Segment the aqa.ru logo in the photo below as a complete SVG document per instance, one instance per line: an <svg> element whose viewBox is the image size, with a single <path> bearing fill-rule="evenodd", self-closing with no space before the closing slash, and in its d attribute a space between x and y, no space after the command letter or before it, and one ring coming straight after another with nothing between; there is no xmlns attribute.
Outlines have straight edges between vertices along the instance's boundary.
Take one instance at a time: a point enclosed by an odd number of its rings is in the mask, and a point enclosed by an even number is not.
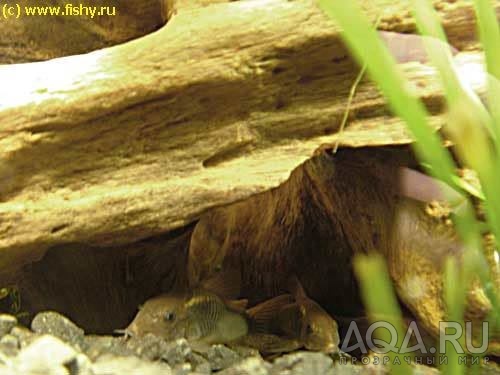
<svg viewBox="0 0 500 375"><path fill-rule="evenodd" d="M443 321L439 323L439 352L435 346L427 347L423 339L418 326L414 320L407 327L404 339L398 347L399 338L397 329L391 323L384 321L378 321L368 326L364 339L357 324L354 320L350 325L340 348L345 353L351 353L358 350L365 355L370 351L379 354L385 354L391 352L401 354L411 353L432 354L436 353L445 354L452 345L457 354L485 354L488 348L488 342L489 322L483 322L481 335L472 336L473 327L471 322L465 322L465 340L461 339L464 333L464 329L463 325L457 322L449 321ZM389 341L385 341L379 338L374 337L377 329L384 329L388 331ZM473 337L477 337L481 338L480 346L473 346L478 343L473 341ZM460 344L464 342L466 350Z"/></svg>

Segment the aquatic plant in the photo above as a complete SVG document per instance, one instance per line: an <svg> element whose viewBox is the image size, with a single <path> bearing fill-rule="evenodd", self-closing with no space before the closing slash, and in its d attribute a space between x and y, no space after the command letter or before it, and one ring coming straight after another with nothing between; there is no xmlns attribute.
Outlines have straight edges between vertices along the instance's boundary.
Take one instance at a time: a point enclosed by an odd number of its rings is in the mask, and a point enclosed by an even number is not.
<svg viewBox="0 0 500 375"><path fill-rule="evenodd" d="M499 328L498 295L490 274L483 247L484 232L493 233L495 240L495 256L498 260L500 237L500 154L500 34L495 11L490 0L474 0L480 40L484 50L487 70L487 108L474 92L461 80L453 65L453 58L437 13L432 6L432 2L425 0L412 0L413 13L430 60L440 75L447 104L447 122L443 130L452 142L461 163L476 172L480 183L479 189L459 178L452 158L439 135L431 126L428 120L428 113L424 105L410 90L395 61L364 14L354 1L317 0L324 12L342 28L342 35L347 45L385 97L392 111L403 120L416 141L413 146L423 166L430 175L446 183L462 195L461 202L448 202L452 208L452 218L464 244L464 259L462 266L450 260L446 265L444 287L449 320L463 321L467 288L474 277L479 279L493 307L489 322ZM400 313L385 264L380 258L362 257L356 260L356 268L361 284L364 300L369 312L374 315L381 314L395 316L393 324L401 329ZM464 372L464 366L459 365L458 353L447 348L448 362L442 368L444 374L459 374ZM479 199L486 215L486 223L478 222L474 208L470 201L471 195ZM395 373L408 373L408 366L399 366L393 369Z"/></svg>

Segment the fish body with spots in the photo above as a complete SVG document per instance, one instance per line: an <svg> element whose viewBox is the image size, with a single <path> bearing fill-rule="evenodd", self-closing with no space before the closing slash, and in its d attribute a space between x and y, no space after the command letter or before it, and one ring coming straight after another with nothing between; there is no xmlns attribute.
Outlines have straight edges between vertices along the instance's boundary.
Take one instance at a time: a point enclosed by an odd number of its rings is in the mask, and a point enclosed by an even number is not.
<svg viewBox="0 0 500 375"><path fill-rule="evenodd" d="M124 331L131 336L143 336L150 333L168 340L184 337L191 342L203 345L208 345L218 343L227 343L235 340L247 334L248 326L245 317L235 308L231 308L230 304L212 292L203 290L197 290L190 293L181 293L175 292L154 297L145 302L132 322Z"/></svg>
<svg viewBox="0 0 500 375"><path fill-rule="evenodd" d="M131 336L141 336L152 334L170 340L182 337L200 347L218 343L238 343L254 347L264 353L275 353L288 352L301 348L329 353L337 351L339 342L337 325L334 319L314 301L307 296L299 283L293 294L284 294L273 298L246 310L246 300L237 301L225 300L215 293L207 290L197 290L191 293L181 293L173 292L152 298L145 302L132 322L125 331Z"/></svg>

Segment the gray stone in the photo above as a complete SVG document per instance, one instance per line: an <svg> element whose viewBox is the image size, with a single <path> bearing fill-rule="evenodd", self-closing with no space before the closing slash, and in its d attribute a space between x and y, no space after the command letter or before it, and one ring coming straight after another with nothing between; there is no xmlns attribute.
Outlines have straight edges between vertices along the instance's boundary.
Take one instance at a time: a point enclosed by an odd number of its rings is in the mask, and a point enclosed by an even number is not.
<svg viewBox="0 0 500 375"><path fill-rule="evenodd" d="M372 365L366 366L356 365L349 361L344 362L338 362L334 364L333 368L333 372L337 375L360 375L368 373L374 373L380 375L387 374L383 366L379 366L374 368Z"/></svg>
<svg viewBox="0 0 500 375"><path fill-rule="evenodd" d="M55 337L48 335L44 335L39 337L29 345L20 351L20 352L13 362L12 367L15 373L22 374L40 374L63 375L68 375L69 372L66 366L75 360L77 353L73 348Z"/></svg>
<svg viewBox="0 0 500 375"><path fill-rule="evenodd" d="M169 350L169 344L159 337L155 336L151 334L148 334L143 337L133 337L126 341L126 348L134 353L138 357L152 361L158 360L163 358L164 353ZM171 363L168 364L172 365Z"/></svg>
<svg viewBox="0 0 500 375"><path fill-rule="evenodd" d="M100 357L92 366L92 369L95 375L120 375L124 374L131 375L170 375L173 373L169 365L163 362L150 362L133 356L131 357L124 357L109 355Z"/></svg>
<svg viewBox="0 0 500 375"><path fill-rule="evenodd" d="M85 348L84 353L93 361L103 355L111 354L117 356L126 356L135 355L135 350L127 345L127 340L123 337L101 336L94 335L90 335L85 337Z"/></svg>
<svg viewBox="0 0 500 375"><path fill-rule="evenodd" d="M218 375L268 375L271 373L269 372L271 365L263 360L261 357L250 357L231 367L222 371L218 372Z"/></svg>
<svg viewBox="0 0 500 375"><path fill-rule="evenodd" d="M174 368L174 373L176 372L182 373L189 367L191 371L199 375L206 374L211 374L212 370L210 364L206 358L198 353L194 352L189 343L186 339L180 338L166 343L161 354L161 359L166 362Z"/></svg>
<svg viewBox="0 0 500 375"><path fill-rule="evenodd" d="M260 353L257 349L249 347L237 345L233 346L229 347L234 351L243 359L243 358L254 357L261 357Z"/></svg>
<svg viewBox="0 0 500 375"><path fill-rule="evenodd" d="M438 375L441 373L438 369L423 365L417 365L413 366L413 374L416 375ZM478 371L482 375L486 375L487 373L488 372L484 371L484 367L483 367ZM500 372L498 368L497 368L496 372L492 372L491 374L499 374ZM473 371L469 371L470 369L466 370L465 369L465 373L473 373Z"/></svg>
<svg viewBox="0 0 500 375"><path fill-rule="evenodd" d="M193 353L187 355L186 357L188 361L191 365L193 369L193 372L197 374L198 375L207 375L212 373L212 368L210 364L207 359L206 359L201 355L193 352Z"/></svg>
<svg viewBox="0 0 500 375"><path fill-rule="evenodd" d="M174 367L173 370L173 374L176 375L191 375L192 372L192 368L191 364L187 363L182 363L184 364L179 364Z"/></svg>
<svg viewBox="0 0 500 375"><path fill-rule="evenodd" d="M18 338L10 334L8 334L3 336L0 340L0 352L6 355L7 356L13 357L17 355L19 351L20 347L19 341Z"/></svg>
<svg viewBox="0 0 500 375"><path fill-rule="evenodd" d="M73 323L72 321L56 312L50 311L45 311L37 314L31 323L31 327L34 332L40 334L49 334L59 338L65 342L80 350L83 350L85 345L84 336L84 331Z"/></svg>
<svg viewBox="0 0 500 375"><path fill-rule="evenodd" d="M334 362L338 362L340 361L344 363L348 362L352 362L354 359L352 358L354 357L349 354L340 350L338 352L332 353L330 355Z"/></svg>
<svg viewBox="0 0 500 375"><path fill-rule="evenodd" d="M216 371L225 369L242 360L239 354L223 345L214 345L207 351L207 358L212 370Z"/></svg>
<svg viewBox="0 0 500 375"><path fill-rule="evenodd" d="M491 361L492 359L493 358L489 358L486 362L482 361L480 361L481 363L477 373L479 373L482 375L496 375L500 374L500 364ZM473 372L474 371L469 371L468 374ZM436 375L436 373L431 374Z"/></svg>
<svg viewBox="0 0 500 375"><path fill-rule="evenodd" d="M328 356L326 354L314 352L296 352L298 353L289 354L275 360L270 374L277 375L287 374L294 375L320 375L333 374L333 360Z"/></svg>
<svg viewBox="0 0 500 375"><path fill-rule="evenodd" d="M7 314L0 314L0 338L9 333L10 333L11 329L17 325L17 318L14 316Z"/></svg>
<svg viewBox="0 0 500 375"><path fill-rule="evenodd" d="M10 367L0 364L0 374L3 375L16 375Z"/></svg>
<svg viewBox="0 0 500 375"><path fill-rule="evenodd" d="M78 353L73 359L65 363L64 362L64 367L68 370L69 374L74 375L93 375L95 374L92 368L92 363L88 357L83 354Z"/></svg>
<svg viewBox="0 0 500 375"><path fill-rule="evenodd" d="M187 340L183 339L178 339L168 343L161 354L161 358L166 361L169 365L174 366L179 365L177 364L182 364L188 361L193 352Z"/></svg>
<svg viewBox="0 0 500 375"><path fill-rule="evenodd" d="M10 365L12 361L12 357L8 356L2 352L0 350L0 366L5 365ZM2 374L1 371L0 374Z"/></svg>
<svg viewBox="0 0 500 375"><path fill-rule="evenodd" d="M15 327L11 329L10 335L11 335L17 338L19 344L19 348L23 349L29 345L39 337L40 335L35 334L31 331L25 327L17 326L15 326Z"/></svg>

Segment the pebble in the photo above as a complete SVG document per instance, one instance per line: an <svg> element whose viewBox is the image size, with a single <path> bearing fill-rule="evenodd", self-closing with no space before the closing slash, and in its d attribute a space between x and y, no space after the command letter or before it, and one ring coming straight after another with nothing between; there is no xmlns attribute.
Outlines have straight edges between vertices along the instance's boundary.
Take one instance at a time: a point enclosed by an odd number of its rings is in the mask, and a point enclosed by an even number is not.
<svg viewBox="0 0 500 375"><path fill-rule="evenodd" d="M185 363L192 354L192 350L187 340L183 339L178 339L170 343L168 343L161 356L161 359L165 360L169 365L174 366L180 364Z"/></svg>
<svg viewBox="0 0 500 375"><path fill-rule="evenodd" d="M19 326L15 326L15 327L11 329L10 334L11 335L17 338L19 345L21 349L29 345L40 336L36 334L35 334L27 328L25 327Z"/></svg>
<svg viewBox="0 0 500 375"><path fill-rule="evenodd" d="M93 364L92 369L95 375L120 375L124 374L131 375L169 375L173 374L172 369L165 362L148 362L135 357L103 356Z"/></svg>
<svg viewBox="0 0 500 375"><path fill-rule="evenodd" d="M19 341L18 338L10 334L8 334L3 336L0 340L0 353L2 353L8 356L12 357L17 355L19 351L20 347Z"/></svg>
<svg viewBox="0 0 500 375"><path fill-rule="evenodd" d="M0 327L4 327L3 334L0 338L0 375L36 374L67 375L207 375L215 373L223 375L352 375L371 373L389 374L388 368L356 365L349 363L343 364L324 354L304 351L288 354L277 358L272 363L264 360L256 350L240 346L230 347L222 345L214 345L200 351L184 339L167 342L163 339L152 335L141 337L120 337L89 335L85 336L84 331L62 315L52 312L45 312L37 315L32 323L33 332L17 324L16 320L8 316L0 316ZM424 374L438 374L438 372L428 372L429 368L421 366Z"/></svg>
<svg viewBox="0 0 500 375"><path fill-rule="evenodd" d="M124 357L134 355L135 353L133 348L129 347L128 343L124 337L103 336L93 335L85 336L84 353L93 361L94 361L101 356L107 354L111 354Z"/></svg>
<svg viewBox="0 0 500 375"><path fill-rule="evenodd" d="M186 357L193 368L193 372L194 372L198 375L208 375L212 373L212 367L208 360L199 354L193 352L189 355Z"/></svg>
<svg viewBox="0 0 500 375"><path fill-rule="evenodd" d="M96 375L93 369L93 365L89 358L83 354L79 353L71 360L63 365L67 368L70 375Z"/></svg>
<svg viewBox="0 0 500 375"><path fill-rule="evenodd" d="M68 369L65 367L77 358L77 352L69 345L54 336L44 335L39 337L26 347L19 352L12 364L12 369L19 374L33 374L68 375Z"/></svg>
<svg viewBox="0 0 500 375"><path fill-rule="evenodd" d="M42 334L49 334L59 338L63 341L80 350L84 349L85 347L84 331L67 318L53 311L47 311L36 314L31 324L31 328L35 333Z"/></svg>
<svg viewBox="0 0 500 375"><path fill-rule="evenodd" d="M217 371L225 369L242 360L239 354L227 347L223 345L214 345L208 350L207 357L209 363L210 363L212 370Z"/></svg>
<svg viewBox="0 0 500 375"><path fill-rule="evenodd" d="M300 352L286 355L275 360L272 369L272 374L280 375L283 374L298 375L321 374L333 374L333 360L328 356L326 354L313 352Z"/></svg>
<svg viewBox="0 0 500 375"><path fill-rule="evenodd" d="M262 358L256 357L250 357L231 367L222 371L218 372L218 375L269 375L270 373L271 365L263 360Z"/></svg>
<svg viewBox="0 0 500 375"><path fill-rule="evenodd" d="M13 328L17 325L17 318L14 316L7 314L0 314L0 338L7 334L9 334Z"/></svg>
<svg viewBox="0 0 500 375"><path fill-rule="evenodd" d="M192 371L192 367L191 364L187 363L182 363L184 364L180 364L174 367L173 372L174 375L191 375Z"/></svg>

